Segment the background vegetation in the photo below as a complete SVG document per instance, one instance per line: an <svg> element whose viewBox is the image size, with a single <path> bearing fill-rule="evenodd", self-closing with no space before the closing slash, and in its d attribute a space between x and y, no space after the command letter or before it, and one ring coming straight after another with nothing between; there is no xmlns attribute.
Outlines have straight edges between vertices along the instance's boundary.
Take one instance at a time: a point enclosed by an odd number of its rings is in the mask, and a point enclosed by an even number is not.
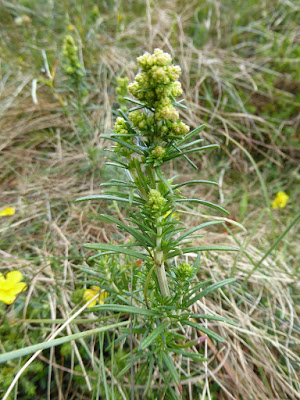
<svg viewBox="0 0 300 400"><path fill-rule="evenodd" d="M110 132L118 105L115 89L117 76L128 76L131 81L136 72L133 68L136 56L159 47L170 53L183 70L181 81L189 109L181 112L182 119L193 128L205 122L206 130L201 133L207 144L219 142L221 151L192 157L200 172L192 173L188 165L172 162L171 173L219 181L219 189L193 186L189 196L214 201L231 211L230 219L242 224L248 232L231 223L219 229L209 230L205 239L212 243L239 245L240 254L218 253L202 254L198 279L220 280L236 276L237 282L198 304L198 312L222 315L236 322L235 327L212 321L207 325L227 339L225 344L203 343L199 350L209 357L207 363L192 363L183 371L180 358L174 361L181 374L181 386L175 389L185 399L299 399L299 264L299 228L296 224L300 191L299 149L300 51L298 25L300 8L296 1L166 1L68 0L60 1L2 1L1 6L0 160L1 207L15 207L16 215L0 218L0 242L1 272L15 269L22 270L29 289L19 297L13 306L0 305L0 345L3 352L42 342L69 317L82 301L83 289L89 286L89 278L82 268L91 253L81 247L83 242L121 242L127 239L111 226L100 221L98 216L108 204L103 202L74 204L76 197L99 192L99 183L116 176L115 168L104 166L108 144L99 134ZM130 370L123 373L124 363L123 345L107 347L109 340L116 340L120 332L114 338L110 335L97 336L44 351L26 370L9 398L14 399L78 399L107 398L107 383L111 399L130 398ZM83 71L79 84L71 80L64 67L63 44L66 34L74 37ZM0 394L4 394L17 372L27 359L0 364ZM68 325L61 335L75 333L98 326L98 315L83 313L80 321ZM189 226L196 225L205 211L197 206L182 208L181 213ZM287 207L272 211L271 203L277 192L283 190L290 196ZM155 370L149 399L163 398L159 373ZM108 206L110 212L121 218L125 210L113 203ZM136 377L135 399L142 398L143 386Z"/></svg>

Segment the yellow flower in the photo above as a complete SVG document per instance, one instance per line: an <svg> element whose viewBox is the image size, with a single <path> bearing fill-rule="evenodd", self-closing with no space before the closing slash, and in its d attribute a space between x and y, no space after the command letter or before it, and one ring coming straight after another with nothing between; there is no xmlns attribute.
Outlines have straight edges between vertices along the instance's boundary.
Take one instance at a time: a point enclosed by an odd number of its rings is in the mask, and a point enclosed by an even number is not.
<svg viewBox="0 0 300 400"><path fill-rule="evenodd" d="M272 203L272 207L273 209L284 208L287 204L289 197L285 192L281 191L277 193L275 198Z"/></svg>
<svg viewBox="0 0 300 400"><path fill-rule="evenodd" d="M0 217L9 216L11 216L15 214L15 208L11 207L8 207L4 208L4 209L0 211Z"/></svg>
<svg viewBox="0 0 300 400"><path fill-rule="evenodd" d="M176 213L172 213L172 210L170 210L165 214L164 214L163 218L167 218L171 213L171 218L176 219L174 220L179 220L179 216L178 213L174 212Z"/></svg>
<svg viewBox="0 0 300 400"><path fill-rule="evenodd" d="M22 278L22 273L19 271L12 271L7 273L5 278L0 272L0 301L4 302L6 304L12 304L15 300L18 294L26 290L27 286L24 282L21 282Z"/></svg>
<svg viewBox="0 0 300 400"><path fill-rule="evenodd" d="M95 306L97 303L98 301L99 303L100 304L104 304L104 301L102 301L110 295L107 292L103 291L102 290L99 294L100 289L101 288L97 286L93 286L89 289L86 289L83 296L83 299L87 302L89 301L99 293L98 297L95 298L88 306L88 308Z"/></svg>

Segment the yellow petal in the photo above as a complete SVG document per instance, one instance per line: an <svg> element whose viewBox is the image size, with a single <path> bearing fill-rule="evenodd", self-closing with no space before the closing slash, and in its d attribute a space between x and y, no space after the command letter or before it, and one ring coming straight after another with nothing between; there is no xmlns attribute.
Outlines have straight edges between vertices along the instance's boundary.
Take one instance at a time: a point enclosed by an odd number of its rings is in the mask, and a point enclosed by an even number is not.
<svg viewBox="0 0 300 400"><path fill-rule="evenodd" d="M93 296L93 291L89 289L86 289L83 295L83 299L87 301L91 300L94 295Z"/></svg>
<svg viewBox="0 0 300 400"><path fill-rule="evenodd" d="M6 279L11 285L19 283L22 279L23 277L21 272L16 270L15 271L11 271L6 274Z"/></svg>
<svg viewBox="0 0 300 400"><path fill-rule="evenodd" d="M0 291L7 290L7 283L5 279L4 280L0 280Z"/></svg>
<svg viewBox="0 0 300 400"><path fill-rule="evenodd" d="M86 289L83 296L83 299L87 302L91 300L92 300L93 296L94 298L96 294L97 295L97 290ZM88 308L95 306L97 302L97 297L88 305Z"/></svg>
<svg viewBox="0 0 300 400"><path fill-rule="evenodd" d="M27 286L26 283L22 282L15 284L9 291L11 295L16 295L26 290Z"/></svg>
<svg viewBox="0 0 300 400"><path fill-rule="evenodd" d="M97 299L96 299L90 303L87 307L88 308L90 308L96 305L97 303Z"/></svg>
<svg viewBox="0 0 300 400"><path fill-rule="evenodd" d="M8 305L12 304L15 300L16 298L17 297L10 294L8 294L0 290L0 301Z"/></svg>
<svg viewBox="0 0 300 400"><path fill-rule="evenodd" d="M170 210L162 216L164 217L162 218L167 218L172 212L172 210Z"/></svg>
<svg viewBox="0 0 300 400"><path fill-rule="evenodd" d="M96 292L100 290L100 287L96 286L91 286L91 289Z"/></svg>
<svg viewBox="0 0 300 400"><path fill-rule="evenodd" d="M272 203L272 208L274 209L278 209L278 204L276 198Z"/></svg>
<svg viewBox="0 0 300 400"><path fill-rule="evenodd" d="M289 197L285 192L281 191L277 193L275 198L272 203L272 207L273 209L284 208L287 204Z"/></svg>
<svg viewBox="0 0 300 400"><path fill-rule="evenodd" d="M1 211L0 212L0 217L11 216L15 214L15 208L11 207L7 207Z"/></svg>
<svg viewBox="0 0 300 400"><path fill-rule="evenodd" d="M109 298L109 293L105 291L104 291L100 294L99 299L99 303L100 305L104 304L104 303L103 299L104 301L108 296Z"/></svg>
<svg viewBox="0 0 300 400"><path fill-rule="evenodd" d="M103 291L100 295L100 299L107 299L105 298L109 297L109 293L105 291Z"/></svg>

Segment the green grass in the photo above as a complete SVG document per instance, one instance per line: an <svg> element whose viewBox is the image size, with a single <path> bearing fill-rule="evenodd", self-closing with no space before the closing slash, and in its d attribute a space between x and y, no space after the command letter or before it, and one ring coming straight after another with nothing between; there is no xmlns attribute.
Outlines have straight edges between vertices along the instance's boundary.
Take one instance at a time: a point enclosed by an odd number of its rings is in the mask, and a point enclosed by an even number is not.
<svg viewBox="0 0 300 400"><path fill-rule="evenodd" d="M192 127L205 123L207 127L203 133L206 144L217 141L222 149L204 158L196 155L191 159L200 169L200 173L191 173L188 165L170 163L170 172L194 179L216 180L221 184L219 189L212 186L189 186L190 197L220 203L230 211L230 218L244 225L248 233L231 224L208 230L209 244L239 245L244 250L238 254L203 254L197 279L218 281L234 276L237 282L198 303L196 312L221 315L236 322L235 327L209 320L207 326L228 340L224 346L209 341L196 349L208 355L208 363L186 362L176 356L176 370L181 373L182 398L176 386L171 386L175 398L224 400L229 398L254 399L299 399L299 268L300 260L298 244L299 224L294 226L281 238L296 218L300 194L299 147L299 48L297 22L300 10L296 3L276 1L269 4L258 1L191 2L99 1L97 10L93 1L36 1L4 2L0 5L1 38L0 131L0 156L1 206L15 206L15 216L0 219L0 243L1 273L20 268L29 284L29 290L20 295L13 307L0 304L0 346L3 353L41 343L78 310L84 285L93 281L79 265L94 266L87 259L89 252L81 247L84 242L120 242L124 239L116 229L100 221L99 215L107 208L118 217L126 216L126 208L104 203L74 204L77 197L101 192L98 184L121 173L104 164L109 143L98 135L109 132L117 107L115 89L117 76L133 77L132 66L136 56L159 46L170 53L183 69L182 84L190 111L182 111L182 119ZM96 399L100 398L131 399L130 370L126 370L129 342L121 342L121 330L97 335L44 351L24 372L8 399ZM75 90L61 67L61 55L64 37L71 33L79 48L79 57L85 68L85 84L88 92L79 107ZM152 375L138 361L134 366L137 372L134 393L136 399L141 397L147 383L150 388L146 398L162 398L165 388L161 386L159 370ZM1 396L5 392L26 361L27 357L0 365ZM99 327L96 312L92 319L84 312L61 333L60 338ZM181 214L191 227L205 221L204 207L181 205ZM279 190L285 190L291 197L286 208L272 211L272 221L268 204ZM54 77L53 88L39 80L36 90L37 104L32 100L32 80L46 78L46 61ZM31 18L18 26L14 20L23 14ZM203 239L196 239L194 246L207 245ZM133 334L133 345L138 347L139 337ZM192 329L185 335L194 340ZM214 375L205 376L207 369ZM112 315L110 323L118 320Z"/></svg>

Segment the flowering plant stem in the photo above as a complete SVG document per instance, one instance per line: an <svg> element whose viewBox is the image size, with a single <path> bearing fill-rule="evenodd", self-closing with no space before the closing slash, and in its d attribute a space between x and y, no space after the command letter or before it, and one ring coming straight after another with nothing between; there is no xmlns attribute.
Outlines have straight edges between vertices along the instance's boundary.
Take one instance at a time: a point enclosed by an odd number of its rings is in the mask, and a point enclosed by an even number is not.
<svg viewBox="0 0 300 400"><path fill-rule="evenodd" d="M126 240L121 244L109 244L105 243L86 244L85 248L97 250L97 255L92 257L102 267L103 287L111 292L110 304L99 305L91 308L92 311L116 311L125 310L138 316L131 320L130 337L131 343L134 332L143 335L136 347L131 349L135 355L131 360L138 360L146 354L152 364L156 361L163 377L179 384L179 376L170 354L177 353L197 361L203 361L202 355L188 350L189 344L185 344L181 330L185 325L201 331L218 341L224 341L220 335L194 321L200 316L187 311L193 304L204 296L234 281L230 279L212 284L208 281L199 283L195 278L200 258L200 252L214 250L232 251L239 249L223 245L212 245L192 246L195 232L208 226L224 222L214 219L191 228L185 227L176 215L176 209L179 203L198 204L228 215L228 211L217 205L203 200L186 198L179 188L183 186L198 183L217 185L215 182L200 180L176 183L166 177L161 167L169 161L181 157L197 170L196 166L187 156L192 153L218 147L217 145L199 146L203 139L197 137L204 126L192 130L179 119L179 114L176 108L186 108L182 102L175 99L183 93L179 81L180 67L172 64L171 56L156 48L153 54L146 53L137 59L140 69L133 83L128 85L128 90L134 98L123 98L133 104L133 108L127 109L123 100L111 135L101 136L114 142L113 154L108 163L122 171L119 177L103 183L101 187L110 188L101 194L83 197L76 201L99 200L117 201L127 206L127 218L118 218L109 214L101 214L100 218L105 222L113 223L132 237L131 241ZM113 271L110 275L107 270L107 257L121 257L123 263L128 256L137 259L136 263L131 263L131 276L124 276L122 265L113 264ZM193 265L186 262L180 262L180 257L187 253L197 253L197 258ZM120 95L127 92L126 87L128 82L125 78L117 80L121 86L116 92ZM201 318L224 320L220 317L201 315ZM130 333L124 331L124 339Z"/></svg>
<svg viewBox="0 0 300 400"><path fill-rule="evenodd" d="M163 259L163 251L161 250L162 234L162 227L161 225L162 221L162 217L157 218L157 236L156 245L157 249L154 253L155 266L156 270L157 277L161 293L164 298L170 296L170 295L166 274Z"/></svg>

